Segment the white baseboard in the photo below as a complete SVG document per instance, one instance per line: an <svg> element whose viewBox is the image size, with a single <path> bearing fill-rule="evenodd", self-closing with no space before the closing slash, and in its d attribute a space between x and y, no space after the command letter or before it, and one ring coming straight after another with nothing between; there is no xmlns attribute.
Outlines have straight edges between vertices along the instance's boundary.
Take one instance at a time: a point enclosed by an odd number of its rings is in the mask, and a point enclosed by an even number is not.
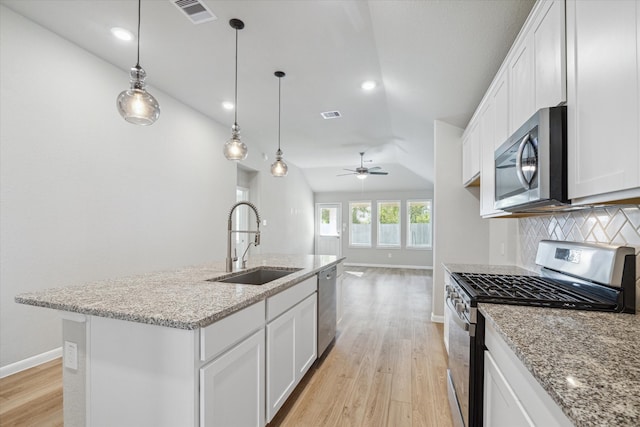
<svg viewBox="0 0 640 427"><path fill-rule="evenodd" d="M0 368L0 379L8 376L53 360L62 357L62 346L57 348L20 361L1 367Z"/></svg>
<svg viewBox="0 0 640 427"><path fill-rule="evenodd" d="M347 266L366 267L370 267L393 268L415 269L419 270L433 270L432 266L405 265L378 264L356 263L345 263L345 267Z"/></svg>
<svg viewBox="0 0 640 427"><path fill-rule="evenodd" d="M435 323L444 323L445 319L443 315L436 315L433 313L431 313L431 321Z"/></svg>

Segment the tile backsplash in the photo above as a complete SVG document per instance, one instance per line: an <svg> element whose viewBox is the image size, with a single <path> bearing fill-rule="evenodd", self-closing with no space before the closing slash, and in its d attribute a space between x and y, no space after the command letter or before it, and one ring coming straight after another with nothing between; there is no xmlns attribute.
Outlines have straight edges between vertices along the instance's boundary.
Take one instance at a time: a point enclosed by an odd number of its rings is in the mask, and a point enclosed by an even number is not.
<svg viewBox="0 0 640 427"><path fill-rule="evenodd" d="M519 218L520 265L529 269L536 270L535 257L539 241L545 239L610 244L632 246L636 248L636 309L640 314L640 205L613 205L605 208L594 208L550 215L523 218Z"/></svg>

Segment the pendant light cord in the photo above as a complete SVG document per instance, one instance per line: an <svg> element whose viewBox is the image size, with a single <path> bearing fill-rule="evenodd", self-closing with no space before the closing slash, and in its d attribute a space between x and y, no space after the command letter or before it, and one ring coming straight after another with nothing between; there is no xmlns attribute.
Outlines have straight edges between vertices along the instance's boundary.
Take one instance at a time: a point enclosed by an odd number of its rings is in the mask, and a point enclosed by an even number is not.
<svg viewBox="0 0 640 427"><path fill-rule="evenodd" d="M235 56L235 105L234 112L235 110L234 119L234 123L236 127L237 125L237 114L238 106L237 108L238 75L238 28L236 28L236 35Z"/></svg>
<svg viewBox="0 0 640 427"><path fill-rule="evenodd" d="M279 108L278 117L278 151L280 151L281 128L281 77L278 78L279 84L279 99L278 104Z"/></svg>
<svg viewBox="0 0 640 427"><path fill-rule="evenodd" d="M140 32L141 12L141 0L138 0L139 5L138 6L138 26L137 33L138 31L137 40L137 61L136 68L140 68L139 62L140 54Z"/></svg>

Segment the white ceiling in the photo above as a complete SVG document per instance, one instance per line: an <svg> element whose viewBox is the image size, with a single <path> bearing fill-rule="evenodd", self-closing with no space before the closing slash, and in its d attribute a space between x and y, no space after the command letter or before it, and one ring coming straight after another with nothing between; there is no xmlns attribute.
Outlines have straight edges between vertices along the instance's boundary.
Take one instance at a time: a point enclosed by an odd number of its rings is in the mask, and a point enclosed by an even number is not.
<svg viewBox="0 0 640 427"><path fill-rule="evenodd" d="M272 161L277 145L277 113L278 83L272 72L280 69L288 74L282 81L282 148L285 160L301 168L314 192L433 189L433 123L435 119L465 127L533 5L534 0L365 0L343 1L315 0L203 0L219 19L195 26L168 0L142 0L141 64L148 73L148 84L163 91L230 128L234 112L222 109L222 101L233 101L234 51L235 31L227 24L230 18L241 18L247 27L239 32L239 56L238 121L252 157L266 153ZM137 20L137 0L0 0L3 4L126 71L135 64L136 44L117 41L108 30L116 25L135 31ZM335 177L345 169L359 166L359 151L366 151L365 159L374 160L366 166L380 166L390 173L386 176L370 176L364 181L351 176ZM363 80L375 80L379 87L367 94L359 87ZM338 110L344 117L324 121L319 112ZM123 89L129 83L123 73Z"/></svg>

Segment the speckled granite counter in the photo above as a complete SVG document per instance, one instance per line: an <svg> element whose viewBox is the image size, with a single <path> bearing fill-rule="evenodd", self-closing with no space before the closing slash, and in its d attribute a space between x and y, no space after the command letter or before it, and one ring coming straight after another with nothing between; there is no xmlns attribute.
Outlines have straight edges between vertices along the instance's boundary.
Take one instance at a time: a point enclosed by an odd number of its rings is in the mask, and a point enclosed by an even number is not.
<svg viewBox="0 0 640 427"><path fill-rule="evenodd" d="M516 266L502 265L491 265L469 264L462 264L446 263L442 266L450 273L465 273L488 274L520 275L537 275L538 273Z"/></svg>
<svg viewBox="0 0 640 427"><path fill-rule="evenodd" d="M532 374L571 420L578 426L640 426L640 315L595 312L488 304L480 303L480 310Z"/></svg>
<svg viewBox="0 0 640 427"><path fill-rule="evenodd" d="M195 329L204 327L232 313L284 290L325 268L339 263L343 258L338 259L334 256L294 255L267 255L253 257L248 264L248 270L261 266L302 269L261 286L214 282L208 280L213 278L222 279L233 274L225 272L224 262L210 263L170 271L158 272L91 283L86 285L51 289L17 295L15 300L19 303L72 312L183 329Z"/></svg>

